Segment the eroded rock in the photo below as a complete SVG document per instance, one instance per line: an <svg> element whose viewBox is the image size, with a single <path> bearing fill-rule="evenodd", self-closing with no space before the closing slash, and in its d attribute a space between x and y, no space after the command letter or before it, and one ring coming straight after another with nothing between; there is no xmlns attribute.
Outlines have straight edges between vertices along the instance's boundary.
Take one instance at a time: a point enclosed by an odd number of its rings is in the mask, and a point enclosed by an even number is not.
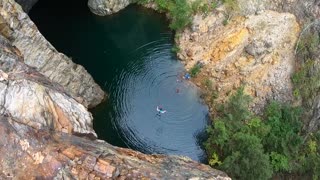
<svg viewBox="0 0 320 180"><path fill-rule="evenodd" d="M35 129L52 129L56 131L72 134L79 134L88 135L92 137L97 137L92 127L92 116L83 105L74 100L73 98L65 93L62 86L49 80L33 68L28 66L23 63L23 57L16 54L20 51L9 44L11 43L2 36L0 36L0 113L11 117L18 122L29 126Z"/></svg>
<svg viewBox="0 0 320 180"><path fill-rule="evenodd" d="M245 91L254 97L253 109L258 112L262 109L268 100L278 100L282 102L287 102L292 100L292 84L290 79L294 66L294 50L296 41L300 30L298 24L294 15L286 13L279 13L272 11L265 11L258 14L245 17L239 16L232 18L230 22L224 26L222 22L226 18L223 10L202 18L195 16L193 23L194 28L185 30L177 42L181 50L178 56L185 61L188 70L199 61L203 61L205 65L197 81L202 82L204 78L214 81L214 88L218 93L218 101L224 101L227 96L233 91L243 85L245 85ZM192 49L194 53L192 55L188 53L188 49Z"/></svg>
<svg viewBox="0 0 320 180"><path fill-rule="evenodd" d="M0 0L0 33L11 41L13 45L19 49L24 58L24 62L28 65L36 68L41 73L53 81L63 86L66 92L76 99L83 99L82 104L89 107L93 107L100 103L104 98L105 94L102 90L94 81L90 74L81 66L74 63L65 55L57 51L40 33L35 25L26 14L22 11L21 7L12 0Z"/></svg>
<svg viewBox="0 0 320 180"><path fill-rule="evenodd" d="M98 15L103 16L115 13L123 9L130 4L134 0L89 0L88 3L88 5L90 9L93 13Z"/></svg>
<svg viewBox="0 0 320 180"><path fill-rule="evenodd" d="M302 25L304 23L306 19L315 19L320 18L320 1L314 0L237 0L237 1L239 8L239 13L243 15L251 15L257 13L261 11L272 10L280 12L288 12L294 14Z"/></svg>
<svg viewBox="0 0 320 180"><path fill-rule="evenodd" d="M127 149L115 147L103 141L93 141L61 133L50 132L45 130L38 130L17 122L14 118L0 116L0 132L2 135L0 139L0 153L4 155L0 157L0 179L6 179L10 178L17 179L55 179L93 179L97 178L104 179L193 179L231 180L225 173L213 169L206 165L200 164L193 161L172 156L158 155L147 155Z"/></svg>

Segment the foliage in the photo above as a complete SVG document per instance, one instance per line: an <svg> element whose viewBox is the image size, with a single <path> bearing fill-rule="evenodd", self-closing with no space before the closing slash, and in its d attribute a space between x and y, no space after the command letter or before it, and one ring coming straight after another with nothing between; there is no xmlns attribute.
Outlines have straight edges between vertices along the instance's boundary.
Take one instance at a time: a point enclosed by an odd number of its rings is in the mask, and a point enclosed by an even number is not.
<svg viewBox="0 0 320 180"><path fill-rule="evenodd" d="M271 152L270 157L271 164L275 172L286 171L290 170L289 169L289 161L287 157L285 155L279 154L276 152Z"/></svg>
<svg viewBox="0 0 320 180"><path fill-rule="evenodd" d="M162 12L168 13L170 18L171 18L171 22L169 26L171 29L179 31L180 30L184 28L190 24L192 19L192 15L196 13L201 12L206 15L208 14L208 13L211 9L215 9L218 5L218 0L213 0L210 5L205 1L203 0L196 0L191 3L188 3L188 0L137 0L137 3L140 4L155 3L157 6L159 11ZM234 4L228 0L227 0L227 4Z"/></svg>
<svg viewBox="0 0 320 180"><path fill-rule="evenodd" d="M302 112L300 108L291 107L280 104L272 101L266 109L265 114L266 125L270 125L271 129L267 137L263 139L266 149L270 152L275 152L285 156L289 159L293 159L298 153L300 147L302 143L302 138L299 133L302 127L301 116Z"/></svg>
<svg viewBox="0 0 320 180"><path fill-rule="evenodd" d="M316 52L320 43L320 37L319 33L315 30L312 30L312 29L303 34L302 34L300 39L297 45L297 55L304 61L309 59L313 59L316 55Z"/></svg>
<svg viewBox="0 0 320 180"><path fill-rule="evenodd" d="M206 78L203 83L206 87L208 90L212 91L213 89L212 90L213 82L208 78Z"/></svg>
<svg viewBox="0 0 320 180"><path fill-rule="evenodd" d="M222 1L226 7L228 11L235 11L239 9L239 7L237 1L238 0L224 0Z"/></svg>
<svg viewBox="0 0 320 180"><path fill-rule="evenodd" d="M191 5L191 6L193 13L195 13L199 11L201 6L202 6L203 2L203 0L197 0L193 1L193 3Z"/></svg>
<svg viewBox="0 0 320 180"><path fill-rule="evenodd" d="M191 23L192 9L192 8L187 1L188 0L137 0L137 3L140 4L155 3L157 6L159 11L162 12L168 13L171 19L171 23L170 23L169 27L174 30L180 30L182 29Z"/></svg>
<svg viewBox="0 0 320 180"><path fill-rule="evenodd" d="M179 48L180 47L175 44L171 49L171 52L176 53L180 52L181 49Z"/></svg>
<svg viewBox="0 0 320 180"><path fill-rule="evenodd" d="M319 82L320 75L319 62L314 61L319 58L320 36L319 31L313 28L309 28L302 33L297 44L296 53L297 53L298 61L296 71L291 78L295 88L294 91L294 95L297 99L302 98L303 102L307 109L308 107L309 109L307 101L314 98L319 92L320 86L320 80Z"/></svg>
<svg viewBox="0 0 320 180"><path fill-rule="evenodd" d="M241 179L245 180L256 179L267 179L271 178L272 174L272 169L270 164L268 155L264 153L263 147L260 140L257 136L246 133L239 132L234 134L231 141L230 146L234 150L230 155L226 157L221 166L223 170L225 170L231 174L234 179Z"/></svg>
<svg viewBox="0 0 320 180"><path fill-rule="evenodd" d="M201 70L201 66L199 64L195 64L190 70L190 73L191 77L196 77L200 71Z"/></svg>
<svg viewBox="0 0 320 180"><path fill-rule="evenodd" d="M215 165L228 173L236 179L252 179L256 178L263 179L267 179L271 177L272 173L272 169L269 160L269 156L263 152L263 146L260 138L266 135L269 130L269 128L265 126L259 118L253 116L253 115L248 109L251 98L243 93L243 88L240 88L229 100L226 104L223 104L219 110L219 117L214 120L212 125L207 130L209 137L205 143L205 147L208 153L212 155L208 162L217 161L211 157L219 157L220 164Z"/></svg>
<svg viewBox="0 0 320 180"><path fill-rule="evenodd" d="M320 85L320 80L319 82L320 76L320 69L318 64L314 64L317 62L311 60L307 60L301 65L300 69L296 70L292 77L292 81L294 85L294 89L295 88L293 92L295 97L298 98L302 98L304 104L308 109L308 102L310 99L314 99L314 98L318 93L319 95Z"/></svg>
<svg viewBox="0 0 320 180"><path fill-rule="evenodd" d="M314 177L320 177L316 171L320 169L313 166L318 165L320 158L318 145L320 141L312 142L307 146L303 143L303 137L301 134L302 128L302 124L301 120L302 112L301 108L281 104L277 102L270 102L266 108L262 116L258 117L249 111L249 105L251 101L251 97L245 94L242 87L234 94L233 94L225 104L221 104L218 112L218 116L214 119L211 126L206 129L209 136L205 144L205 148L208 154L210 165L225 171L231 176L236 179L269 179L275 173L287 173L294 172L298 173L302 168L306 172L312 172ZM312 155L311 151L316 153ZM310 152L305 149L310 149Z"/></svg>
<svg viewBox="0 0 320 180"><path fill-rule="evenodd" d="M301 154L300 155L300 162L298 163L302 164L302 165L299 170L300 170L300 173L307 174L311 175L312 180L316 180L320 179L320 131L319 131L315 134L311 134L311 135L308 139L304 145L304 147Z"/></svg>
<svg viewBox="0 0 320 180"><path fill-rule="evenodd" d="M192 11L190 5L185 1L187 0L174 0L174 5L173 5L168 8L171 19L171 24L168 26L174 30L177 30L181 29L185 27L191 23L191 19ZM167 0L162 0L165 1Z"/></svg>
<svg viewBox="0 0 320 180"><path fill-rule="evenodd" d="M212 9L216 9L218 6L218 2L216 1L212 1L211 3L211 7Z"/></svg>

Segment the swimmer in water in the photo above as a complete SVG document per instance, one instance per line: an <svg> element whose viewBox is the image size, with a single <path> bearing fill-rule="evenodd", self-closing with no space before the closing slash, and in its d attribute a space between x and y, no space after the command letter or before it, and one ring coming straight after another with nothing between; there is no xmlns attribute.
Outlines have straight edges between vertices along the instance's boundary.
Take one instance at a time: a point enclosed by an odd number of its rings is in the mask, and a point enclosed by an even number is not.
<svg viewBox="0 0 320 180"><path fill-rule="evenodd" d="M167 111L165 110L160 106L157 106L157 110L159 114L161 113L165 113Z"/></svg>

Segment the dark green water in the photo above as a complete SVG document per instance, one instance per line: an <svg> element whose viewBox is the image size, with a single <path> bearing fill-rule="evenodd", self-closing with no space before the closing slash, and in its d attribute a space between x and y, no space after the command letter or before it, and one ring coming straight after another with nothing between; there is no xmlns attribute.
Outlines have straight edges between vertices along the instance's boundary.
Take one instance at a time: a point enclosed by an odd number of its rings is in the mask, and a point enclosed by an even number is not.
<svg viewBox="0 0 320 180"><path fill-rule="evenodd" d="M45 37L60 51L71 57L73 61L84 66L97 82L111 96L108 101L91 110L94 117L94 128L100 138L114 145L135 149L147 153L154 153L175 154L188 156L195 160L205 162L205 154L201 147L204 136L205 127L208 121L208 109L201 101L197 89L188 82L184 81L177 81L178 75L184 71L182 65L171 51L173 43L173 34L168 28L168 23L164 16L149 10L135 6L131 6L117 14L106 17L98 17L89 12L85 1L71 0L67 1L57 0L41 0L32 10L29 14ZM159 104L168 112L158 116L156 109Z"/></svg>

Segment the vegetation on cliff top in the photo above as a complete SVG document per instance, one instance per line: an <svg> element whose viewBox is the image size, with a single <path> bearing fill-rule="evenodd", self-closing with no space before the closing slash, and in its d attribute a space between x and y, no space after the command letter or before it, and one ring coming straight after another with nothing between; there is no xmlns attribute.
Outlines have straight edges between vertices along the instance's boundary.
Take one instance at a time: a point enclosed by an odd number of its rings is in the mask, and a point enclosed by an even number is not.
<svg viewBox="0 0 320 180"><path fill-rule="evenodd" d="M174 30L181 30L190 24L192 20L192 15L196 13L200 12L206 15L210 10L214 9L218 6L219 0L215 0L211 1L212 2L208 4L208 3L202 0L196 0L191 3L188 2L188 0L137 0L137 3L142 4L154 3L156 4L159 11L162 12L168 13L169 16L171 20L169 27ZM225 0L222 2L226 2L228 5L230 2L234 2L234 0Z"/></svg>

